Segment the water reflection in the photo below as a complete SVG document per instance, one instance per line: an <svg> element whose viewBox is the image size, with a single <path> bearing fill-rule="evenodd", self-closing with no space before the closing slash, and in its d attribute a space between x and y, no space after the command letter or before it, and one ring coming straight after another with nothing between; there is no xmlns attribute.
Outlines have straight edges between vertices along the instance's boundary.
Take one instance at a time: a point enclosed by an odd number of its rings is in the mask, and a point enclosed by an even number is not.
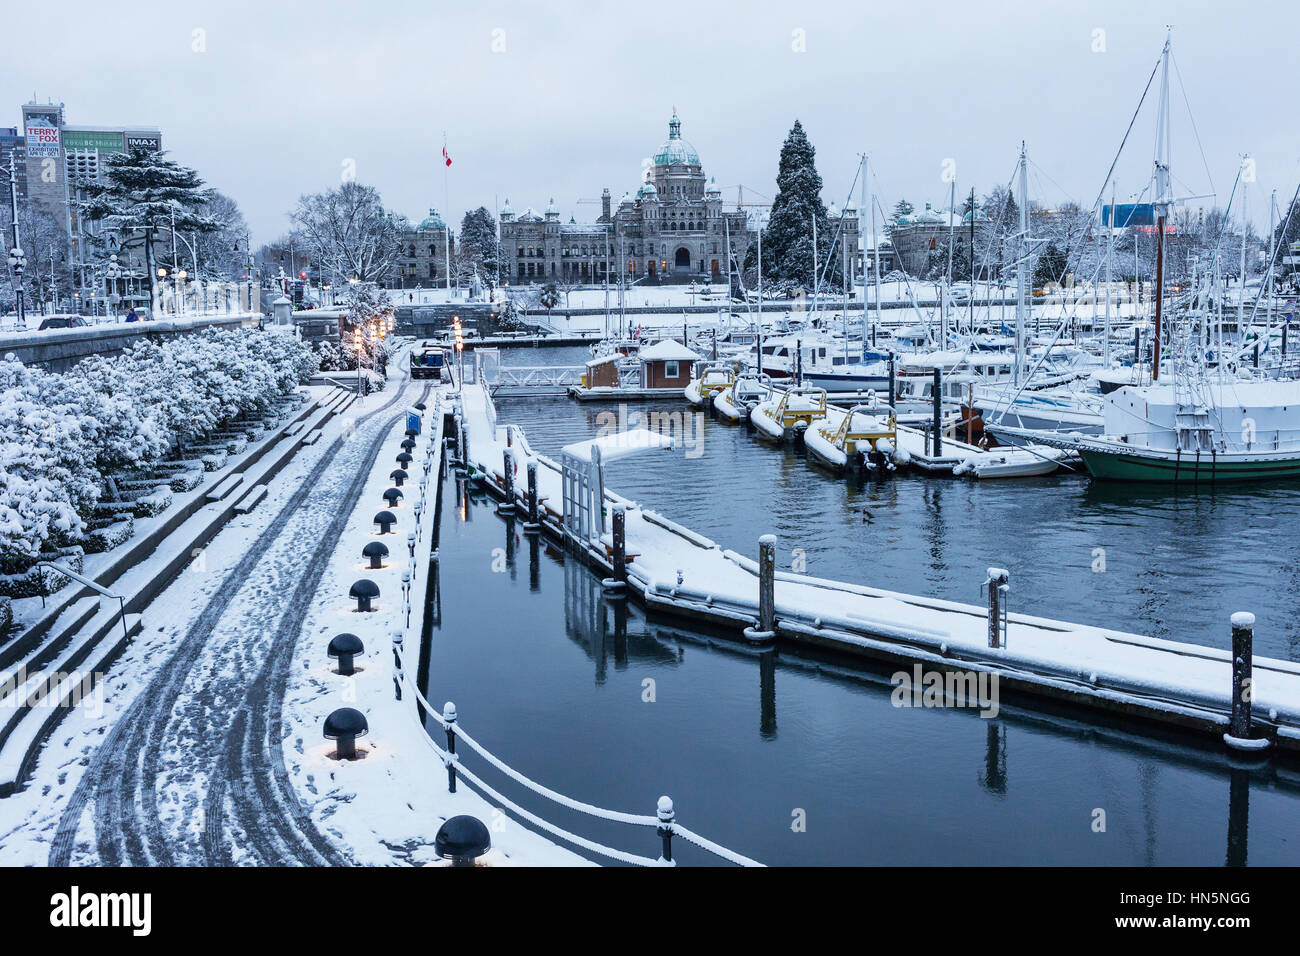
<svg viewBox="0 0 1300 956"><path fill-rule="evenodd" d="M519 522L496 515L489 502L448 480L439 543L442 559L420 671L431 700L455 700L475 736L524 773L575 797L618 808L648 810L659 793L671 793L690 827L769 863L1245 864L1247 837L1254 837L1254 863L1300 863L1293 825L1300 773L1275 761L1241 772L1218 750L1190 745L1187 738L1032 700L1002 698L997 720L983 720L975 709L894 707L890 668L788 645L759 652L726 634L647 612L634 602L608 600L596 575L551 542L527 536L528 577L491 572L487 554L499 550L508 566L522 558ZM938 528L957 533L970 487L936 484L927 505ZM856 508L869 508L880 522L900 484L864 485ZM627 833L579 819L560 819L586 836L628 848ZM551 812L494 775L488 781L535 811ZM794 808L807 811L806 832L789 829ZM1092 832L1092 812L1106 809L1107 832ZM851 526L877 532L854 511ZM652 700L645 698L646 680L658 689Z"/></svg>

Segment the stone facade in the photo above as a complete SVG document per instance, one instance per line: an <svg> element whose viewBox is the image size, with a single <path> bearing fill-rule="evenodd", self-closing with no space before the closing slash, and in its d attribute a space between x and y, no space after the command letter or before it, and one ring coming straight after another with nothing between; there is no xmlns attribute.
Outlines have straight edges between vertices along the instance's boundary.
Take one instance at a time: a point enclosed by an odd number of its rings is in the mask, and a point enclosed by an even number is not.
<svg viewBox="0 0 1300 956"><path fill-rule="evenodd" d="M390 284L392 288L412 288L419 286L426 288L441 287L446 284L448 264L451 260L454 280L455 235L450 233L436 210L430 209L427 217L415 227L403 232L400 241L401 255L398 260L394 276Z"/></svg>
<svg viewBox="0 0 1300 956"><path fill-rule="evenodd" d="M946 248L949 237L953 238L954 254L968 253L971 235L970 214L954 213L950 225L948 211L932 208L928 202L922 211L900 216L889 224L889 239L893 249L893 266L912 276L925 276L930 269L934 256L943 256L942 267L946 268ZM975 245L977 250L985 249L992 224L987 215L976 206ZM983 269L983 261L977 263L977 267Z"/></svg>
<svg viewBox="0 0 1300 956"><path fill-rule="evenodd" d="M589 284L618 280L621 271L627 282L654 282L726 281L728 241L733 261L741 264L754 237L742 209L725 209L719 187L706 180L697 152L681 137L680 122L675 111L669 124L669 136L649 161L644 181L634 194L626 192L615 207L607 187L602 193L602 212L594 224L562 223L552 200L542 215L530 208L516 214L507 201L500 213L500 234L503 250L502 279L512 284L540 283ZM852 246L856 249L856 219Z"/></svg>

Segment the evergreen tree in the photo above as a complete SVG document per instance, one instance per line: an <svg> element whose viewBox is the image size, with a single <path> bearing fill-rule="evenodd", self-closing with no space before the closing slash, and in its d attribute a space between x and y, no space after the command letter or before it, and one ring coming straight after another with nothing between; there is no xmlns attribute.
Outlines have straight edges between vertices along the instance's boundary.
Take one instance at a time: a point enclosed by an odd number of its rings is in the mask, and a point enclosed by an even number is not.
<svg viewBox="0 0 1300 956"><path fill-rule="evenodd" d="M909 216L913 213L914 209L913 205L905 199L900 199L894 206L890 221L896 224L901 217L905 216Z"/></svg>
<svg viewBox="0 0 1300 956"><path fill-rule="evenodd" d="M143 241L146 268L150 279L152 312L157 315L158 297L154 244L173 228L184 233L208 233L221 229L221 223L204 213L210 195L203 190L203 181L194 170L167 159L165 152L133 147L126 152L111 154L105 158L101 180L87 183L88 200L82 212L87 219L103 223L106 229L117 233L123 247Z"/></svg>
<svg viewBox="0 0 1300 956"><path fill-rule="evenodd" d="M559 302L560 296L557 288L555 282L550 282L543 286L540 296L539 303L546 309L549 314Z"/></svg>
<svg viewBox="0 0 1300 956"><path fill-rule="evenodd" d="M1049 242L1039 256L1035 266L1032 278L1032 283L1035 288L1041 288L1051 284L1058 284L1063 282L1068 268L1067 254L1054 242Z"/></svg>
<svg viewBox="0 0 1300 956"><path fill-rule="evenodd" d="M484 207L464 213L459 239L459 257L468 268L476 270L490 289L495 289L498 271L502 258L495 217Z"/></svg>
<svg viewBox="0 0 1300 956"><path fill-rule="evenodd" d="M821 196L822 180L815 167L815 151L797 119L781 149L777 179L778 191L763 238L763 265L765 275L777 280L791 280L811 290L824 271L825 288L838 288L841 282L839 255L830 255L834 238ZM814 220L816 221L817 253L814 258L813 245ZM831 259L830 268L826 269L828 255Z"/></svg>

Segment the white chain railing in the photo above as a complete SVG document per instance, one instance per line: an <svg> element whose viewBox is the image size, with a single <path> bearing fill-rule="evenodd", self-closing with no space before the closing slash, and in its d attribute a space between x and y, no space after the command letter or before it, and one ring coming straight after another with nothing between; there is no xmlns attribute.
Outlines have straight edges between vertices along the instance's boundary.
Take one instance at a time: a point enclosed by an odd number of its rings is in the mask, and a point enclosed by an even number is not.
<svg viewBox="0 0 1300 956"><path fill-rule="evenodd" d="M447 748L439 746L422 725L423 737L434 754L448 771L449 790L454 792L457 778L462 778L482 794L540 829L574 845L615 861L638 866L672 865L671 838L674 834L725 861L742 866L763 866L759 862L721 846L676 823L672 801L667 797L661 797L654 815L638 814L606 809L568 796L543 785L508 765L461 728L456 721L454 704L449 703L442 714L426 699L408 673L403 661L404 633L399 631L393 638L394 676L397 697L400 701L404 688L424 712L431 716L448 736ZM496 769L519 785L559 806L592 817L626 825L654 828L663 842L663 855L657 859L626 852L580 836L551 823L507 798L462 765L454 749L458 739ZM529 451L520 430L514 428L513 435L525 452ZM440 442L441 427L430 428L430 441ZM443 414L436 401L433 409L436 415ZM405 630L411 630L409 608ZM426 507L422 494L421 506Z"/></svg>

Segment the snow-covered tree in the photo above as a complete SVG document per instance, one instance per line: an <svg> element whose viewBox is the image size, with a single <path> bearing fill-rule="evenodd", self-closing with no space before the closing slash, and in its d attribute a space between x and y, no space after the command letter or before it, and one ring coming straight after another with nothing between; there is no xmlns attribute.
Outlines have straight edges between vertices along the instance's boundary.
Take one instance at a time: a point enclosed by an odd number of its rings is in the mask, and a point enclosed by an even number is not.
<svg viewBox="0 0 1300 956"><path fill-rule="evenodd" d="M166 158L166 152L134 147L125 152L109 154L102 160L101 179L84 184L88 199L83 207L83 216L88 220L102 223L105 230L114 233L123 248L143 243L146 269L150 280L152 311L158 314L157 269L155 251L158 243L173 228L182 233L207 233L221 228L218 221L205 214L208 195L203 189L203 181L194 170Z"/></svg>
<svg viewBox="0 0 1300 956"><path fill-rule="evenodd" d="M474 270L491 290L496 288L497 273L503 258L503 251L498 238L496 219L486 207L465 212L462 222L457 249L462 271Z"/></svg>
<svg viewBox="0 0 1300 956"><path fill-rule="evenodd" d="M205 212L217 225L217 229L185 237L195 244L200 272L206 276L237 280L246 267L246 246L248 227L246 220L236 201L231 197L214 189L208 189ZM180 268L189 268L188 251L178 242L178 255L181 260Z"/></svg>
<svg viewBox="0 0 1300 956"><path fill-rule="evenodd" d="M815 150L808 139L800 122L796 120L781 149L777 179L778 190L763 237L763 266L765 274L774 279L787 279L806 284L809 289L824 275L829 288L838 288L841 281L840 256L830 254L834 237L830 228L826 208L821 198L822 180L815 166ZM817 238L817 256L813 250L814 219ZM829 256L831 268L825 269Z"/></svg>

